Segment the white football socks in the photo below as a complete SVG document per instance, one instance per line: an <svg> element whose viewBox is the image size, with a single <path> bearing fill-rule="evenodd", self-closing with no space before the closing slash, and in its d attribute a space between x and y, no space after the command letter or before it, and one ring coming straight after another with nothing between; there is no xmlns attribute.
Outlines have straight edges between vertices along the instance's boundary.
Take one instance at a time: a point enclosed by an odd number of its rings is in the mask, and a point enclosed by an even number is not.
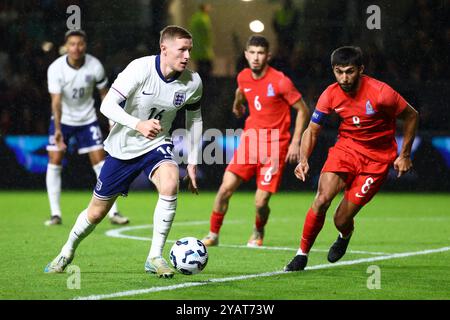
<svg viewBox="0 0 450 320"><path fill-rule="evenodd" d="M62 166L48 163L47 167L46 178L46 185L50 206L51 216L57 216L61 217L60 199L61 191L61 178Z"/></svg>
<svg viewBox="0 0 450 320"><path fill-rule="evenodd" d="M162 252L174 218L177 204L177 195L169 196L159 195L159 199L155 208L153 219L153 233L152 242L149 254L147 259L162 256Z"/></svg>
<svg viewBox="0 0 450 320"><path fill-rule="evenodd" d="M90 234L95 228L96 224L91 223L88 219L87 212L87 209L81 212L76 221L75 224L69 234L68 240L60 252L66 257L71 257L82 240Z"/></svg>
<svg viewBox="0 0 450 320"><path fill-rule="evenodd" d="M95 173L97 178L99 177L100 173L105 161L101 161L92 167ZM108 213L108 217L110 217L110 218L114 216L114 213L118 212L118 209L116 200Z"/></svg>

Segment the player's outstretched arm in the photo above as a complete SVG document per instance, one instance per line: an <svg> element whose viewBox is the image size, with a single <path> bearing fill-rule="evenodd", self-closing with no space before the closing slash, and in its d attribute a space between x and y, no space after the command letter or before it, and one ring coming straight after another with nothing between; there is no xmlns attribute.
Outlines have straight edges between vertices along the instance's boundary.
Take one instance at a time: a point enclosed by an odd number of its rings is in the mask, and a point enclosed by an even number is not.
<svg viewBox="0 0 450 320"><path fill-rule="evenodd" d="M295 123L295 127L293 135L288 151L285 161L289 161L289 163L298 163L300 156L300 147L301 137L307 125L310 115L309 109L305 101L302 98L291 106L297 110L297 114Z"/></svg>
<svg viewBox="0 0 450 320"><path fill-rule="evenodd" d="M300 180L305 181L309 171L309 167L308 160L316 145L319 134L321 130L321 125L311 122L310 121L308 128L304 132L301 140L300 151L300 160L294 172L295 176Z"/></svg>
<svg viewBox="0 0 450 320"><path fill-rule="evenodd" d="M397 177L401 177L405 173L409 171L412 167L411 152L412 146L416 133L418 125L419 119L418 113L412 106L408 104L407 106L398 116L399 119L403 120L403 141L400 153L394 162L394 168L398 173Z"/></svg>
<svg viewBox="0 0 450 320"><path fill-rule="evenodd" d="M235 98L233 104L233 108L232 110L234 114L237 118L241 118L245 113L245 107L243 104L246 100L244 94L239 90L241 89L237 88L235 94Z"/></svg>
<svg viewBox="0 0 450 320"><path fill-rule="evenodd" d="M59 149L64 150L67 148L67 147L64 141L61 128L62 106L61 99L62 101L62 94L51 94L51 107L54 119L55 133L54 132L55 143Z"/></svg>

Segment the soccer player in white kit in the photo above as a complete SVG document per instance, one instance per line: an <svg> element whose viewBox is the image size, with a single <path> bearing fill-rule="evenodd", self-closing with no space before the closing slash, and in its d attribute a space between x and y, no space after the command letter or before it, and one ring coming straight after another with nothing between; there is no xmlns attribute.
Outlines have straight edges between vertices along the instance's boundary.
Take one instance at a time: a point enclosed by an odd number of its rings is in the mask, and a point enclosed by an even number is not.
<svg viewBox="0 0 450 320"><path fill-rule="evenodd" d="M202 132L202 120L200 104L202 93L202 83L199 75L187 68L192 46L192 35L186 30L177 26L168 26L161 31L160 42L160 54L140 58L133 61L120 73L102 103L100 111L115 123L105 142L105 149L109 153L96 184L93 196L87 209L80 214L72 230L66 243L56 258L46 266L45 272L54 273L62 272L74 257L75 251L81 240L85 238L105 216L118 195L126 195L132 181L143 171L156 187L159 194L153 217L153 236L150 250L144 266L145 272L154 273L159 277L170 278L175 274L162 256L163 249L174 218L176 209L179 177L179 170L172 153L173 146L169 131L178 110L185 109L188 148L189 152L187 170L190 190L197 194L196 173L196 166L198 162Z"/></svg>
<svg viewBox="0 0 450 320"><path fill-rule="evenodd" d="M65 36L65 45L68 52L54 61L48 68L48 89L51 96L52 116L49 131L49 144L47 148L49 159L46 176L46 183L51 213L50 220L46 221L46 225L57 225L62 223L62 214L60 204L62 163L69 139L75 139L79 155L88 153L93 170L97 178L104 163L105 154L103 148L103 137L97 119L93 96L94 87L98 88L102 101L108 92L107 86L108 82L102 65L98 59L91 55L86 53L86 33L81 30L69 30ZM118 211L117 205L115 203L108 214L112 224L125 224L129 222L128 218L122 216Z"/></svg>

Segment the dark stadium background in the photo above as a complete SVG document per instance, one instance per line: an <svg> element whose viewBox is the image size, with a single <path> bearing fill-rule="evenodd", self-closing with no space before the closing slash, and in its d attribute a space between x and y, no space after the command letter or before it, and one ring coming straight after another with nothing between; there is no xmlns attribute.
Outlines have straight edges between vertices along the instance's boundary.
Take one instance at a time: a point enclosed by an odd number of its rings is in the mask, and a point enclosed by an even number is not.
<svg viewBox="0 0 450 320"><path fill-rule="evenodd" d="M420 112L420 125L414 157L414 171L397 181L392 173L383 190L414 191L450 191L450 186L449 65L450 25L449 2L444 0L358 1L304 0L292 1L298 13L298 19L294 29L283 35L290 41L278 43L271 19L280 5L279 1L257 0L246 2L239 0L208 1L214 6L211 14L215 39L214 49L216 56L213 75L205 84L203 103L204 129L217 128L223 132L227 128L243 127L243 121L232 117L231 106L236 85L235 76L244 65L242 53L246 39L252 33L247 26L250 21L258 18L266 24L264 33L271 42L274 56L271 64L289 75L302 93L309 107L313 109L319 95L333 80L329 62L330 53L341 45L357 45L362 48L366 59L366 73L388 83L403 95ZM0 1L0 135L0 189L34 189L45 190L45 172L41 170L46 164L45 137L47 133L50 115L50 99L47 89L46 74L49 64L56 59L66 31L67 7L74 4L81 8L81 26L88 34L88 52L99 58L104 65L111 84L119 72L134 58L157 53L159 32L165 25L175 23L187 27L187 21L200 2L195 0L183 1L136 0L132 1L22 1ZM284 174L282 190L314 190L328 148L334 143L338 121L332 119L311 159L311 179L306 183L297 182L292 173L294 166L288 166ZM69 153L63 175L63 189L91 189L94 184L94 175L86 158ZM201 189L217 190L225 166L221 165L202 165ZM366 26L367 15L366 10L369 5L378 5L381 10L381 30L369 30ZM107 134L107 120L100 115L102 128ZM176 121L176 125L183 126L183 114ZM248 183L243 188L254 189L254 183ZM135 184L136 188L142 187L142 181Z"/></svg>

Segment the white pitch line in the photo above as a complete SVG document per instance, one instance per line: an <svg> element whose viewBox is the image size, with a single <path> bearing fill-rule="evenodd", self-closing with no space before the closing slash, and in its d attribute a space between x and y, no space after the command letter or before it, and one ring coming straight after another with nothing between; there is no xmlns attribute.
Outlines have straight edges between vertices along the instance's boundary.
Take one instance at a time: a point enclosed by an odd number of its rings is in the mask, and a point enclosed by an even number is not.
<svg viewBox="0 0 450 320"><path fill-rule="evenodd" d="M154 225L140 225L136 226L131 226L108 230L105 234L110 237L129 239L135 240L146 241L150 241L153 240L149 237L144 237L128 235L123 234L123 232L140 229L151 229ZM295 248L285 247L265 246L257 247L248 247L244 245L220 244L220 247L231 248L255 249L264 250L296 251L299 250ZM377 252L354 250L348 250L347 253L358 254L381 255L385 255L390 253L382 252ZM209 224L209 221L192 221L188 222L184 222L174 223L174 225L182 226L199 225ZM316 249L314 248L310 251L317 252L328 252L328 249ZM167 240L168 243L174 243L176 240ZM239 221L231 221L227 223L239 223Z"/></svg>
<svg viewBox="0 0 450 320"><path fill-rule="evenodd" d="M75 300L96 300L107 299L138 295L142 294L165 291L170 291L182 288L186 288L190 287L208 285L208 284L226 282L244 280L255 278L266 277L285 274L290 274L293 272L277 271L269 272L231 277L220 278L212 279L200 282L192 282L179 284L175 285L155 287L143 289L125 291L108 294L93 295L82 297L76 297ZM444 252L450 250L450 247L442 247L442 248L411 252L399 253L376 257L338 262L333 264L324 264L307 267L304 270L315 270L335 267L359 264L370 262L402 258L421 255Z"/></svg>

